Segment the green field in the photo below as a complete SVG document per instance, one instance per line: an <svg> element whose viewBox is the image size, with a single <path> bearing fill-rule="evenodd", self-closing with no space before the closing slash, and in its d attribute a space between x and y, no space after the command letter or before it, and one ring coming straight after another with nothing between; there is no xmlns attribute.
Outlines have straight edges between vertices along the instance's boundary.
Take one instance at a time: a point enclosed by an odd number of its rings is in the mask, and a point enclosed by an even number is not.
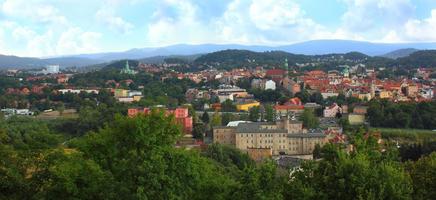
<svg viewBox="0 0 436 200"><path fill-rule="evenodd" d="M419 142L425 141L436 140L436 131L421 129L407 129L387 128L370 128L371 131L380 131L382 135L383 138L388 139L400 140L409 141L421 141Z"/></svg>

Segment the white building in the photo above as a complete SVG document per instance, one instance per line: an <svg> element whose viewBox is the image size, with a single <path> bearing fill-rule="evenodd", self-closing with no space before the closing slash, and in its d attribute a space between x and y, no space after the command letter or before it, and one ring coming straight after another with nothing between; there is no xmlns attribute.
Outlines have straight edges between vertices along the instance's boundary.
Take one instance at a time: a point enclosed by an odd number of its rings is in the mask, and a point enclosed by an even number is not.
<svg viewBox="0 0 436 200"><path fill-rule="evenodd" d="M272 89L270 90L275 90L276 88L276 84L273 80L269 80L265 82L265 90Z"/></svg>
<svg viewBox="0 0 436 200"><path fill-rule="evenodd" d="M46 72L50 74L55 74L59 73L59 65L48 65L46 68Z"/></svg>

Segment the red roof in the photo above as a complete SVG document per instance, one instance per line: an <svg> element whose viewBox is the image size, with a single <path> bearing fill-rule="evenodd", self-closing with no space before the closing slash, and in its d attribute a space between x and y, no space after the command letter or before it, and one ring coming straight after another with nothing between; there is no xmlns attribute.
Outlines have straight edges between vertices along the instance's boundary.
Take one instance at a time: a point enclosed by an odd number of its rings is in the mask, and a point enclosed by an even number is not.
<svg viewBox="0 0 436 200"><path fill-rule="evenodd" d="M300 105L275 105L274 108L276 110L303 110L304 108L304 106Z"/></svg>
<svg viewBox="0 0 436 200"><path fill-rule="evenodd" d="M266 71L266 76L272 76L283 75L285 74L285 70L281 69L271 69Z"/></svg>

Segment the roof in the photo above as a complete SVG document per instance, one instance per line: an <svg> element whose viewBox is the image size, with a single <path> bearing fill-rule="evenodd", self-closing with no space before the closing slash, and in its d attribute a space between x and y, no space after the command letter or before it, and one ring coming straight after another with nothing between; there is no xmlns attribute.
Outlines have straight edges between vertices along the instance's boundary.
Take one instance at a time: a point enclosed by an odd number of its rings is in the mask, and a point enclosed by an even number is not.
<svg viewBox="0 0 436 200"><path fill-rule="evenodd" d="M229 122L228 122L227 126L230 127L236 127L241 123L252 123L248 121L231 121Z"/></svg>
<svg viewBox="0 0 436 200"><path fill-rule="evenodd" d="M275 125L274 123L262 122L256 122L252 123L240 123L237 128L236 131L238 133L287 133L287 130L285 129L263 129L259 126L264 125Z"/></svg>
<svg viewBox="0 0 436 200"><path fill-rule="evenodd" d="M294 109L303 110L304 108L304 106L300 105L276 105L275 104L274 109L279 110L296 110Z"/></svg>
<svg viewBox="0 0 436 200"><path fill-rule="evenodd" d="M289 138L323 138L326 136L321 132L317 132L313 133L305 133L289 134L286 136Z"/></svg>
<svg viewBox="0 0 436 200"><path fill-rule="evenodd" d="M285 70L281 69L271 69L266 71L266 76L279 75L283 75L285 74Z"/></svg>

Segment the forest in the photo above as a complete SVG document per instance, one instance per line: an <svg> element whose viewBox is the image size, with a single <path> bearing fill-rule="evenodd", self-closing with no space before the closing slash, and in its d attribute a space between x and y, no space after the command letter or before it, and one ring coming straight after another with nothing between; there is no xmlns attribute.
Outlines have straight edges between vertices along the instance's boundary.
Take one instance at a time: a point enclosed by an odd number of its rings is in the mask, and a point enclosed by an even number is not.
<svg viewBox="0 0 436 200"><path fill-rule="evenodd" d="M314 153L318 160L302 162L300 167L294 168L280 166L271 159L257 164L244 153L232 147L214 144L202 150L175 148L174 144L181 135L180 127L173 125L173 118L156 111L150 115L131 118L115 115L96 123L99 127L83 128L81 134L69 137L57 122L36 120L31 118L16 117L0 120L0 199L431 199L436 195L434 190L436 182L436 153L426 153L409 160L395 145L388 143L380 145L375 137L361 129L349 133L350 142L354 147L354 151L347 151L344 145L329 144L321 148L317 147ZM71 129L76 127L74 123Z"/></svg>

